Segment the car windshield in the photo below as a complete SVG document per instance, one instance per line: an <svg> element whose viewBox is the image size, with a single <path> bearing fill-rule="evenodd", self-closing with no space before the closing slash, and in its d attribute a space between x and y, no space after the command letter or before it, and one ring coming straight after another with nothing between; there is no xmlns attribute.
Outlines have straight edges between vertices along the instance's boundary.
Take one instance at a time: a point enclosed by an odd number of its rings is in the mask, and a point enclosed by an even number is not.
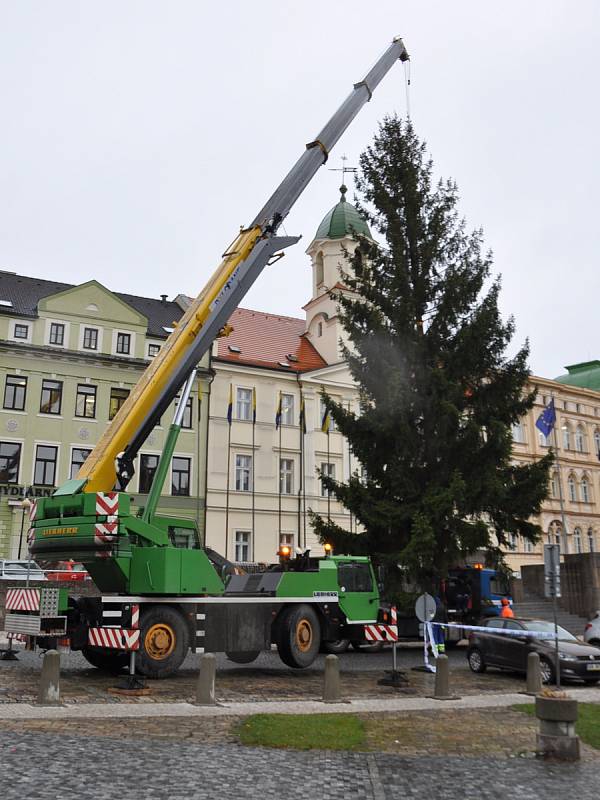
<svg viewBox="0 0 600 800"><path fill-rule="evenodd" d="M523 626L528 630L534 632L550 633L554 634L554 624L550 622L539 620L522 622ZM557 627L558 636L559 640L573 641L577 641L576 637L568 631L560 626Z"/></svg>

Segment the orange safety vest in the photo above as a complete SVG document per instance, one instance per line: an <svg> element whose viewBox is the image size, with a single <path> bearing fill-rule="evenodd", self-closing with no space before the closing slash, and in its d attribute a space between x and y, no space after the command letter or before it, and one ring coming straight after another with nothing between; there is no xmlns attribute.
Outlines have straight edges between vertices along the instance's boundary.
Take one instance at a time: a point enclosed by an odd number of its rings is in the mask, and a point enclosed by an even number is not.
<svg viewBox="0 0 600 800"><path fill-rule="evenodd" d="M500 617L508 618L512 618L514 617L514 613L512 609L509 605L504 605L506 606L503 606L500 613Z"/></svg>

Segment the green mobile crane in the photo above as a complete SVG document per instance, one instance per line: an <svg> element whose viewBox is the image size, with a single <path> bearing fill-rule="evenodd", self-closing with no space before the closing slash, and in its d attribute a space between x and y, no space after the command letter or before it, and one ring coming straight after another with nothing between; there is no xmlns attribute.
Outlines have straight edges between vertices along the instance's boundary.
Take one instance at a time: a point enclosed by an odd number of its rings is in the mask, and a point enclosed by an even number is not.
<svg viewBox="0 0 600 800"><path fill-rule="evenodd" d="M293 668L311 664L323 642L345 639L363 640L363 625L377 623L380 593L369 559L339 555L314 560L306 553L281 562L262 574L224 575L231 567L205 551L193 521L161 516L156 512L199 361L219 333L226 333L227 320L266 265L277 259L281 251L301 238L276 234L291 208L393 63L409 59L401 38L396 38L314 139L248 227L240 231L202 292L192 303L104 433L74 480L66 481L51 497L38 500L31 512L31 553L40 559L82 561L102 594L100 598L72 598L63 589L14 589L7 596L6 631L27 635L40 645L57 636L69 648L81 651L96 666L118 668L135 652L138 672L155 678L168 675L178 668L190 648L194 651L227 652L234 660L249 661L276 642L282 660ZM126 488L134 473L134 457L177 393L180 397L145 507L133 514ZM195 530L196 547L183 549L174 545L176 529Z"/></svg>

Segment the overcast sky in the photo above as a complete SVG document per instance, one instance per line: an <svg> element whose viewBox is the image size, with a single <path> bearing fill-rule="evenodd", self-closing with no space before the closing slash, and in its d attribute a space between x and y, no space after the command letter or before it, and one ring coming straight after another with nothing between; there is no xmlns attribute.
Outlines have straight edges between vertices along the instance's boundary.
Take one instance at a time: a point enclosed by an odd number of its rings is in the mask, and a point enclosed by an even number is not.
<svg viewBox="0 0 600 800"><path fill-rule="evenodd" d="M427 141L438 175L458 180L462 210L471 228L481 226L503 280L502 309L516 317L518 341L530 337L532 371L550 378L563 372L563 365L600 357L597 334L600 299L598 270L599 102L600 3L595 0L505 0L501 3L461 0L305 2L227 0L221 3L143 0L61 1L0 0L0 269L76 284L94 278L114 290L152 296L198 293L240 226L250 221L302 151L395 35L402 35L411 55L410 113L419 135ZM298 317L310 294L310 268L305 251L320 221L339 196L340 173L321 169L286 221L286 232L303 235L303 241L263 274L242 305ZM406 113L404 69L396 65L333 152L328 167L340 167L343 153L353 165L387 112Z"/></svg>

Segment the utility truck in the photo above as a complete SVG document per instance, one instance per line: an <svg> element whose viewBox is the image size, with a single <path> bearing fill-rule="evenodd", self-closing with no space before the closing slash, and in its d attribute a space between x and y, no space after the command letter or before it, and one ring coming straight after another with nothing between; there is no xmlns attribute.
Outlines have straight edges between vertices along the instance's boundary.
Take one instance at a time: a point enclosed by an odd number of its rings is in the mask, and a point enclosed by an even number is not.
<svg viewBox="0 0 600 800"><path fill-rule="evenodd" d="M21 587L7 591L6 632L28 636L31 645L47 646L55 638L64 647L79 650L96 666L118 669L128 661L147 677L164 677L178 668L188 652L227 652L235 661L248 662L275 643L283 662L297 669L311 664L323 643L344 638L364 640L364 625L378 622L379 590L369 558L337 555L313 560L308 552L282 560L264 573L229 576L230 564L205 551L193 520L171 518L157 513L162 488L171 462L197 365L217 335L226 335L228 319L265 266L281 258L281 251L297 242L300 237L276 235L283 221L340 137L395 62L409 59L401 38L395 39L307 148L247 228L241 229L201 293L190 305L80 469L78 476L58 488L51 497L39 499L31 508L30 551L34 557L51 561L72 559L84 565L102 594L100 598L77 597L66 589ZM134 512L127 489L138 451L171 402L179 393L179 401L145 506ZM183 528L195 537L195 546L183 549L175 545Z"/></svg>

